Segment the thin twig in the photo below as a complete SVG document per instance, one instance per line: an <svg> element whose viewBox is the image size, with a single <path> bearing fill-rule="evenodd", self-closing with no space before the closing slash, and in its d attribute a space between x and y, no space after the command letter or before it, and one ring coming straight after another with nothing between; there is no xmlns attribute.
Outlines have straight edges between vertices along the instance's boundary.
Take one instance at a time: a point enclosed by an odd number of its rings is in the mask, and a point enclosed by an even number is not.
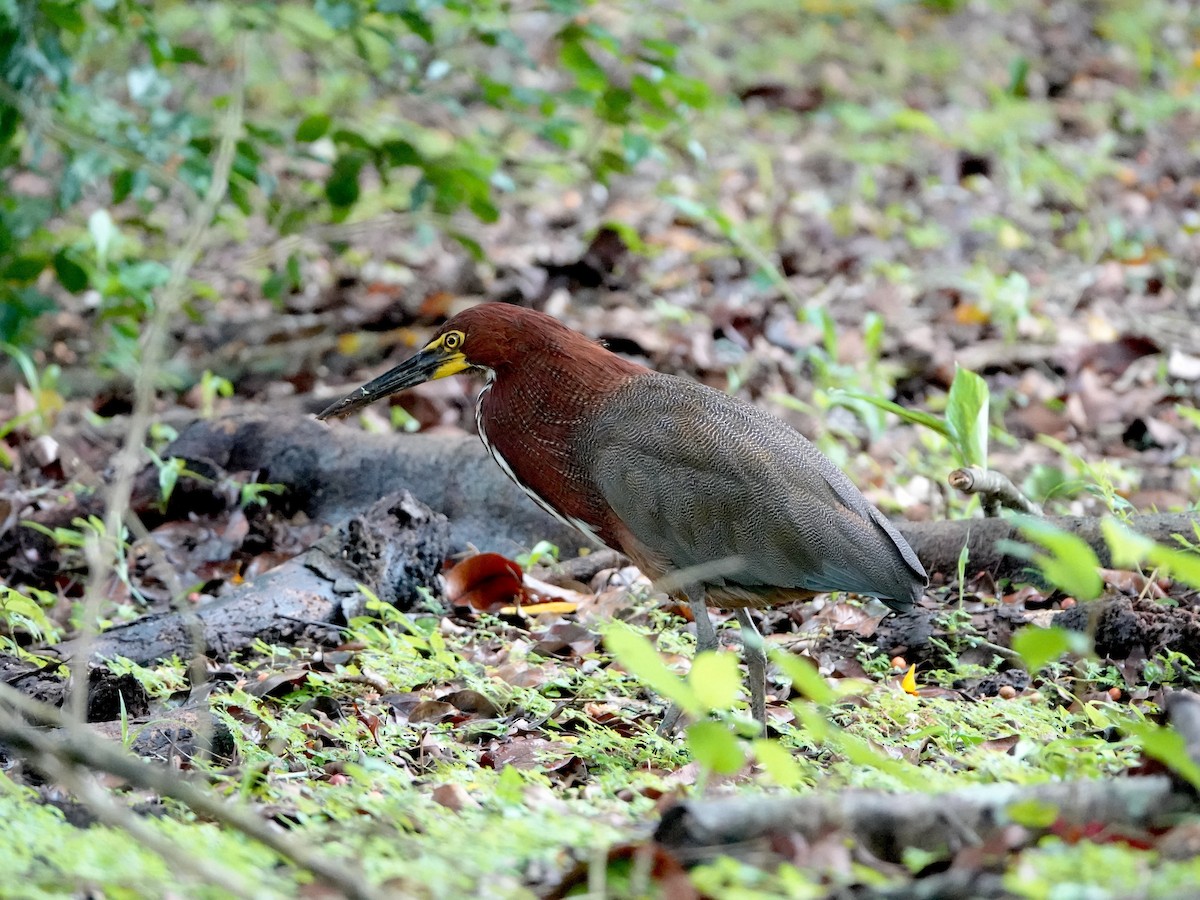
<svg viewBox="0 0 1200 900"><path fill-rule="evenodd" d="M135 787L178 800L195 812L241 832L266 846L299 868L309 871L330 887L353 900L372 900L381 895L366 883L364 875L351 860L331 857L312 850L302 842L243 807L232 804L179 772L141 760L110 741L95 735L84 725L73 721L55 708L31 699L0 683L0 739L9 747L37 761L48 756L68 767L90 771L99 770L120 778ZM39 724L54 726L59 731L49 734L34 727L22 718Z"/></svg>
<svg viewBox="0 0 1200 900"><path fill-rule="evenodd" d="M167 191L180 193L188 201L194 201L198 198L192 188L183 180L164 166L146 156L131 149L114 145L78 128L65 125L56 120L45 110L6 83L0 80L0 100L18 109L28 129L32 132L39 133L63 145L74 148L85 147L145 173Z"/></svg>
<svg viewBox="0 0 1200 900"><path fill-rule="evenodd" d="M160 856L175 870L191 873L201 883L215 886L232 896L252 900L262 897L281 896L259 885L252 885L219 862L189 851L150 827L127 807L115 801L109 792L98 785L90 773L81 766L64 761L54 754L40 750L30 752L33 764L52 779L63 785L105 824L126 831L140 844ZM11 714L4 710L0 710L0 729Z"/></svg>
<svg viewBox="0 0 1200 900"><path fill-rule="evenodd" d="M72 665L72 681L76 688L69 697L69 708L78 722L85 718L91 641L96 637L98 612L104 599L104 590L114 571L114 562L123 551L121 536L148 429L169 331L183 299L189 274L199 258L214 216L225 197L244 115L246 44L245 33L239 33L234 43L235 70L229 103L220 125L221 135L208 190L192 216L186 236L172 264L168 280L158 296L143 337L141 363L134 385L134 399L124 443L114 459L114 477L107 496L104 535L91 535L84 545L89 568L80 635L80 650Z"/></svg>
<svg viewBox="0 0 1200 900"><path fill-rule="evenodd" d="M970 638L971 645L976 648L987 650L1007 661L1013 663L1022 669L1029 670L1021 655L1012 649L981 638Z"/></svg>

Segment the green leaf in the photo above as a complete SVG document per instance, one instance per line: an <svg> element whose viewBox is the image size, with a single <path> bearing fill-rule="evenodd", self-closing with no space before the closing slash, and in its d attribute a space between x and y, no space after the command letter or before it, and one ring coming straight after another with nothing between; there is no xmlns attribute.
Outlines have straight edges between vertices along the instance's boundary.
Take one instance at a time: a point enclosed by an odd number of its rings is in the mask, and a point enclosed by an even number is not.
<svg viewBox="0 0 1200 900"><path fill-rule="evenodd" d="M712 220L713 216L712 211L700 202L684 196L673 195L666 198L668 203L676 207L682 214L699 222L707 222Z"/></svg>
<svg viewBox="0 0 1200 900"><path fill-rule="evenodd" d="M642 47L646 52L659 58L655 62L672 62L676 59L679 48L674 42L652 38L647 38L642 40Z"/></svg>
<svg viewBox="0 0 1200 900"><path fill-rule="evenodd" d="M344 128L340 128L331 133L331 138L337 145L365 151L369 151L373 149L372 143L363 135L355 131Z"/></svg>
<svg viewBox="0 0 1200 900"><path fill-rule="evenodd" d="M110 214L106 209L101 208L96 210L88 217L88 230L94 244L99 262L102 267L106 266L109 251L119 234L118 230Z"/></svg>
<svg viewBox="0 0 1200 900"><path fill-rule="evenodd" d="M584 90L593 93L601 92L609 82L604 70L592 57L577 39L564 39L560 52L560 63L574 76L579 87Z"/></svg>
<svg viewBox="0 0 1200 900"><path fill-rule="evenodd" d="M667 667L649 640L623 623L614 622L603 630L605 645L622 667L632 674L653 691L674 702L688 714L697 717L704 714L706 710L689 685Z"/></svg>
<svg viewBox="0 0 1200 900"><path fill-rule="evenodd" d="M923 411L904 407L890 400L858 391L839 389L828 392L829 402L839 405L852 407L851 400L865 402L896 415L906 422L926 427L948 438L952 437L948 428L942 419Z"/></svg>
<svg viewBox="0 0 1200 900"><path fill-rule="evenodd" d="M1052 825L1057 819L1059 815L1059 809L1057 805L1036 800L1030 799L1015 802L1009 805L1006 810L1008 816L1014 823L1030 829L1045 829Z"/></svg>
<svg viewBox="0 0 1200 900"><path fill-rule="evenodd" d="M1090 546L1079 536L1056 527L1043 520L1031 517L1020 517L1019 529L1025 537L1041 545L1048 553L1033 553L1031 559L1050 583L1080 600L1094 600L1103 591L1103 581L1099 574L1099 560Z"/></svg>
<svg viewBox="0 0 1200 900"><path fill-rule="evenodd" d="M1137 739L1146 755L1158 760L1188 781L1195 789L1200 790L1200 765L1189 755L1187 743L1181 734L1172 728L1159 726L1148 722L1141 722L1128 727L1128 732Z"/></svg>
<svg viewBox="0 0 1200 900"><path fill-rule="evenodd" d="M494 795L497 801L504 803L523 805L526 787L525 778L519 770L511 765L505 765L501 772L494 789Z"/></svg>
<svg viewBox="0 0 1200 900"><path fill-rule="evenodd" d="M205 59L200 50L191 47L183 46L173 46L171 55L174 62L180 64L192 64L205 65Z"/></svg>
<svg viewBox="0 0 1200 900"><path fill-rule="evenodd" d="M177 458L171 458L158 467L158 481L161 501L165 504L169 501L177 484L183 462Z"/></svg>
<svg viewBox="0 0 1200 900"><path fill-rule="evenodd" d="M987 464L989 414L989 390L983 378L968 370L960 368L956 372L947 400L946 422L953 445L960 464L964 466L974 465L986 469Z"/></svg>
<svg viewBox="0 0 1200 900"><path fill-rule="evenodd" d="M483 262L487 256L483 247L477 240L470 236L458 231L453 231L447 235L454 240L467 251L468 255L474 260L478 262Z"/></svg>
<svg viewBox="0 0 1200 900"><path fill-rule="evenodd" d="M757 760L771 780L781 787L793 790L803 785L806 781L803 771L793 756L791 751L777 741L759 738L753 741L752 746Z"/></svg>
<svg viewBox="0 0 1200 900"><path fill-rule="evenodd" d="M113 173L111 180L111 185L114 204L119 204L128 197L134 188L135 180L135 174L133 170L129 169L123 169Z"/></svg>
<svg viewBox="0 0 1200 900"><path fill-rule="evenodd" d="M1084 654L1090 651L1088 638L1084 633L1055 627L1045 628L1030 625L1020 629L1012 636L1012 647L1021 657L1030 672L1036 673L1051 662L1056 661L1068 652Z"/></svg>
<svg viewBox="0 0 1200 900"><path fill-rule="evenodd" d="M1193 589L1200 589L1200 555L1186 550L1180 550L1162 545L1145 536L1133 531L1114 518L1108 517L1101 521L1101 530L1112 554L1114 567L1137 568L1145 564L1158 568L1164 574L1183 582Z"/></svg>
<svg viewBox="0 0 1200 900"><path fill-rule="evenodd" d="M890 122L897 130L937 136L941 134L942 130L935 120L927 113L913 108L903 108L892 114Z"/></svg>
<svg viewBox="0 0 1200 900"><path fill-rule="evenodd" d="M423 158L412 143L404 140L386 140L379 147L381 154L390 166L396 167L413 166L421 165Z"/></svg>
<svg viewBox="0 0 1200 900"><path fill-rule="evenodd" d="M738 771L745 763L745 754L741 743L726 725L715 721L699 721L688 727L686 733L686 741L694 759L703 766L717 774L731 774Z"/></svg>
<svg viewBox="0 0 1200 900"><path fill-rule="evenodd" d="M699 702L708 710L725 710L730 708L739 696L742 683L736 655L732 653L705 652L697 655L693 662L687 681Z"/></svg>
<svg viewBox="0 0 1200 900"><path fill-rule="evenodd" d="M814 703L827 706L835 701L836 696L833 690L811 661L800 656L782 651L775 651L771 653L771 660L778 665L793 682L793 687Z"/></svg>
<svg viewBox="0 0 1200 900"><path fill-rule="evenodd" d="M428 44L434 44L435 36L432 24L430 20L416 12L411 10L400 12L399 17L412 32Z"/></svg>
<svg viewBox="0 0 1200 900"><path fill-rule="evenodd" d="M27 283L36 279L45 268L49 260L43 255L23 255L11 260L3 269L0 276L9 281L21 283Z"/></svg>
<svg viewBox="0 0 1200 900"><path fill-rule="evenodd" d="M325 195L333 206L347 208L355 204L360 196L359 176L364 163L363 158L356 154L338 156L325 185Z"/></svg>
<svg viewBox="0 0 1200 900"><path fill-rule="evenodd" d="M708 105L711 93L707 84L702 80L681 75L677 73L669 73L664 76L662 83L664 89L668 90L674 94L679 103L695 109L703 109Z"/></svg>
<svg viewBox="0 0 1200 900"><path fill-rule="evenodd" d="M319 139L327 133L331 125L331 116L324 114L314 114L306 117L297 126L294 137L297 142L311 142Z"/></svg>
<svg viewBox="0 0 1200 900"><path fill-rule="evenodd" d="M89 285L89 279L86 270L69 256L66 250L62 248L55 256L53 262L54 268L59 281L65 290L75 293L83 290Z"/></svg>
<svg viewBox="0 0 1200 900"><path fill-rule="evenodd" d="M63 3L41 3L40 7L42 14L51 22L58 27L73 34L82 34L86 29L86 23L78 8L78 3L67 2Z"/></svg>

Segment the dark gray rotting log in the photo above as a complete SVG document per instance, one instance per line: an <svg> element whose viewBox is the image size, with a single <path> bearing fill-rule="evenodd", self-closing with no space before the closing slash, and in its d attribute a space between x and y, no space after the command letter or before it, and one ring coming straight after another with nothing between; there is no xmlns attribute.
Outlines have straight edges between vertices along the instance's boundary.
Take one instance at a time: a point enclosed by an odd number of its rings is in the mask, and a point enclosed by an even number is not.
<svg viewBox="0 0 1200 900"><path fill-rule="evenodd" d="M433 512L406 493L389 495L330 532L306 552L220 598L192 610L150 615L104 632L91 642L90 657L97 662L120 655L143 665L175 655L187 659L199 653L221 660L249 647L257 638L269 643L293 643L302 638L325 644L338 640L338 626L361 611L363 598L355 585L363 584L384 601L405 608L417 600L421 588L435 589L437 575L450 549L449 530L445 517ZM80 647L78 640L59 645L56 652L67 658Z"/></svg>
<svg viewBox="0 0 1200 900"><path fill-rule="evenodd" d="M1138 648L1149 658L1167 650L1180 653L1194 660L1200 658L1200 615L1195 610L1176 606L1167 606L1147 597L1126 597L1122 596L1079 605L1058 613L1054 620L1054 625L1092 634L1095 651L1100 658L1125 659Z"/></svg>
<svg viewBox="0 0 1200 900"><path fill-rule="evenodd" d="M86 708L86 722L98 722L111 720L123 715L135 717L147 714L150 709L150 699L145 689L131 674L116 675L106 669L94 669L89 672L88 697ZM69 682L66 677L56 673L57 666L41 666L6 655L0 655L0 681L30 697L52 706L62 706Z"/></svg>
<svg viewBox="0 0 1200 900"><path fill-rule="evenodd" d="M967 573L988 572L995 578L1030 579L1029 561L1003 552L1001 541L1027 544L1013 518L1001 517L917 523L897 522L896 527L910 543L927 571L944 573L950 577L955 573L960 552L966 543L969 548ZM1133 530L1160 543L1174 546L1173 534L1193 535L1195 524L1200 523L1200 512L1173 514L1148 514L1135 516L1127 523ZM1103 517L1046 517L1040 521L1077 535L1095 551L1102 566L1111 567L1111 557L1102 529Z"/></svg>
<svg viewBox="0 0 1200 900"><path fill-rule="evenodd" d="M363 509L385 494L404 490L449 519L454 549L473 547L511 555L528 549L541 540L550 540L570 556L577 548L593 546L581 534L545 513L502 473L474 435L375 435L340 424L327 425L308 418L283 419L252 413L194 422L163 453L195 463L201 471L260 471L259 481L284 484L290 489L292 501L315 520L336 522Z"/></svg>

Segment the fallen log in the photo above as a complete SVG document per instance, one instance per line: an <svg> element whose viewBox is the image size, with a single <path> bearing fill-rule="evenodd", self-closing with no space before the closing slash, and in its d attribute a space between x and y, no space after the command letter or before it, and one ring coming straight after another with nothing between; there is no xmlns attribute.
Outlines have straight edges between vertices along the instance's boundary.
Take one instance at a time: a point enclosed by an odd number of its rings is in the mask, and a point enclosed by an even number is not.
<svg viewBox="0 0 1200 900"><path fill-rule="evenodd" d="M1142 832L1171 828L1185 818L1200 815L1200 797L1192 786L1172 774L1097 780L1084 780L1028 785L1003 783L973 786L944 793L890 793L860 790L769 798L750 796L680 802L665 811L655 832L655 842L673 851L682 862L695 863L723 854L756 855L790 845L789 837L815 844L835 833L880 860L901 864L906 848L918 849L939 859L950 858L965 848L985 845L1009 829L1017 830L1002 837L1007 849L1027 845L1050 832L1082 833L1101 823L1109 835L1126 829ZM1190 692L1175 692L1167 703L1169 718L1183 738L1193 760L1200 759L1200 697Z"/></svg>
<svg viewBox="0 0 1200 900"><path fill-rule="evenodd" d="M593 545L583 536L537 507L494 463L476 438L465 434L369 434L340 425L328 426L306 417L278 417L257 410L189 424L162 455L184 459L188 468L215 480L230 472L259 472L258 481L282 484L289 490L285 503L319 521L339 522L371 505L379 497L403 489L449 520L451 550L478 549L514 556L544 539L558 545L565 558ZM931 522L895 522L929 573L955 578L963 546L968 548L967 572L1017 580L1031 578L1027 560L1007 553L1000 541L1023 541L1012 518L980 518ZM1173 534L1192 535L1200 513L1135 515L1129 523L1134 530L1161 543L1174 544ZM1078 535L1094 549L1103 567L1113 565L1096 517L1048 517L1043 521ZM71 504L52 506L29 517L50 528L98 509L98 501L86 495ZM0 555L38 556L34 551L48 540L44 535L19 525L0 540ZM158 495L157 468L150 466L138 476L134 493L134 511L147 516ZM184 478L171 505L177 515L204 499L193 496L205 491Z"/></svg>
<svg viewBox="0 0 1200 900"><path fill-rule="evenodd" d="M997 517L931 522L896 522L896 527L910 543L927 571L953 577L957 569L959 556L964 546L968 547L967 573L986 572L996 579L1002 578L1032 580L1028 560L1008 554L1000 542L1028 543L1022 536L1014 518ZM1188 513L1146 514L1133 516L1127 523L1131 529L1160 543L1176 547L1172 535L1194 536L1194 526L1200 523L1200 511ZM1095 552L1102 567L1110 568L1114 565L1100 526L1104 519L1099 517L1060 516L1042 518L1042 522L1072 533L1084 540Z"/></svg>
<svg viewBox="0 0 1200 900"><path fill-rule="evenodd" d="M680 803L665 812L655 834L655 841L676 851L688 863L713 857L735 846L746 852L750 843L792 834L812 843L834 831L842 832L881 861L900 863L905 848L913 848L948 858L965 847L984 842L1005 826L1018 823L1008 811L1016 804L1055 808L1059 825L1081 827L1094 822L1140 829L1166 828L1176 824L1183 815L1200 813L1200 804L1194 795L1179 791L1169 776L1049 783L1032 786L1006 783L981 785L941 794L903 794L857 791L780 798L746 797ZM1030 832L1030 842L1049 828Z"/></svg>
<svg viewBox="0 0 1200 900"><path fill-rule="evenodd" d="M356 585L363 584L384 601L405 609L419 599L421 588L436 589L436 577L450 549L448 522L406 493L388 495L326 535L308 550L225 596L191 610L152 614L101 633L88 642L78 639L50 648L65 658L85 651L94 663L120 655L143 665L175 655L187 659L200 654L223 660L249 647L256 640L292 643L302 638L326 644L338 638L338 626L361 612L364 598Z"/></svg>
<svg viewBox="0 0 1200 900"><path fill-rule="evenodd" d="M449 520L451 540L456 550L469 547L511 555L526 550L541 540L550 540L567 555L591 544L582 535L541 510L499 470L476 438L468 435L376 435L338 425L330 427L310 418L283 419L253 413L193 422L162 454L182 458L203 474L258 470L260 481L283 484L290 489L290 500L314 520L335 522L361 510L385 494L404 490Z"/></svg>

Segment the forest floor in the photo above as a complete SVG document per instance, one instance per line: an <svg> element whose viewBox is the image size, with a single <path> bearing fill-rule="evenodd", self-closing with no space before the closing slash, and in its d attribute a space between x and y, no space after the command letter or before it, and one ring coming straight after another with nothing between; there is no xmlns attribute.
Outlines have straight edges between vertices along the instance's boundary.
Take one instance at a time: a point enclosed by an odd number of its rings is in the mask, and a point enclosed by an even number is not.
<svg viewBox="0 0 1200 900"><path fill-rule="evenodd" d="M149 621L179 627L178 652L112 660L91 674L90 731L64 725L53 747L0 750L5 869L0 896L385 896L502 896L1189 897L1200 882L1200 817L1181 779L1161 793L1164 767L1194 780L1164 715L1172 692L1200 689L1200 578L1186 560L1200 531L1156 549L1115 546L1096 599L1040 579L996 578L964 559L932 575L918 630L899 628L878 603L849 596L769 610L758 616L772 654L768 738L757 738L740 692L689 680L695 631L682 611L621 560L567 565L579 545L507 520L473 548L502 551L558 590L527 582L524 601L563 600L543 613L517 609L512 590L495 603L454 602L481 578L456 565L470 549L415 515L411 538L437 561L398 606L329 587L337 601L191 659L187 613L244 596L259 578L295 578L314 542L345 534L314 483L270 488L272 461L208 448L166 463L198 419L208 439L247 416L261 422L263 446L421 345L447 315L483 299L529 304L659 371L683 374L760 404L807 433L889 517L921 523L981 516L979 502L945 483L961 460L945 433L885 411L877 399L944 418L957 366L983 376L989 400L989 463L1053 516L1116 517L1193 509L1200 482L1200 19L1190 3L1014 3L894 4L852 17L809 17L803 30L769 4L689 3L707 35L697 53L721 101L693 125L705 157L677 170L655 161L604 186L546 183L506 198L495 225L466 224L484 262L387 216L300 242L304 264L297 290L274 302L245 273L246 262L276 252L248 237L202 259L206 280L220 287L201 320L178 323L168 371L217 374L161 401L150 436L156 454L133 487L141 522L110 582L89 587L88 496L122 446L130 388L87 364L90 311L65 305L44 337L64 405L43 434L31 423L5 434L0 478L0 580L41 604L7 609L26 623L0 659L4 682L30 696L61 701L81 604L93 589L106 627ZM353 445L358 427L399 454L411 430L452 441L473 431L476 382L462 377L423 385L332 429L329 446ZM746 796L819 798L851 809L807 831L793 822L701 846L654 829L674 804ZM276 847L138 773L105 763L94 736L114 737L283 827ZM996 807L1003 828L923 844L924 821L900 815L920 795L944 796L948 817L962 816L985 785L1026 789ZM1131 786L1133 799L1070 815L1038 788L1075 783ZM887 841L853 818L854 789L897 794ZM692 693L702 728L660 736L664 688ZM0 418L41 413L45 395L13 370ZM662 675L614 620L650 640L674 677ZM715 613L728 652L741 641L731 615ZM1198 731L1171 711L1185 742Z"/></svg>

